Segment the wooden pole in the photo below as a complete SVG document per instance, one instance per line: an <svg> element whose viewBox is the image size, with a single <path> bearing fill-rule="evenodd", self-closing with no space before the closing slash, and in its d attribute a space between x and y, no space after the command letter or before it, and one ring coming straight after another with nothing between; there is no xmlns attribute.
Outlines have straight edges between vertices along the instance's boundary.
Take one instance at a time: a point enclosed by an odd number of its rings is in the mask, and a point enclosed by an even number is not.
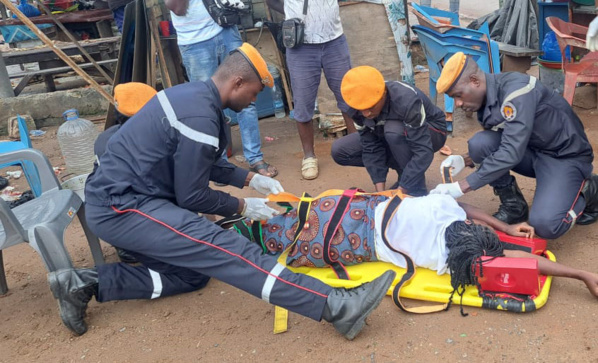
<svg viewBox="0 0 598 363"><path fill-rule="evenodd" d="M115 105L114 98L109 94L92 78L84 71L69 57L48 38L35 24L13 5L10 0L0 0L11 12L15 15L43 42L52 50L80 76L86 81L102 96L108 100L111 104Z"/></svg>
<svg viewBox="0 0 598 363"><path fill-rule="evenodd" d="M164 88L168 88L172 87L172 84L169 72L167 67L165 58L156 22L156 17L155 12L153 6L148 8L149 16L148 20L153 39L156 45L162 78Z"/></svg>
<svg viewBox="0 0 598 363"><path fill-rule="evenodd" d="M35 3L41 7L46 13L60 28L67 36L77 47L80 51L95 67L110 84L113 84L113 80L105 71L102 67L98 65L94 59L91 56L80 44L74 37L71 32L67 30L65 26L58 20L47 6L40 1L35 0Z"/></svg>
<svg viewBox="0 0 598 363"><path fill-rule="evenodd" d="M5 63L1 51L0 53L0 99L5 98L15 97L15 93L13 90Z"/></svg>

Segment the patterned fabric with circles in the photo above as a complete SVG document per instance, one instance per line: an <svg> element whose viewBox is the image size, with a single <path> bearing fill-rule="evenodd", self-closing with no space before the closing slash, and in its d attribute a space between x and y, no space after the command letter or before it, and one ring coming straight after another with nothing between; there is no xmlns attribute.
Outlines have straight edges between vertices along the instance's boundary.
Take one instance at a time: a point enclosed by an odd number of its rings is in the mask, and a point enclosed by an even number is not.
<svg viewBox="0 0 598 363"><path fill-rule="evenodd" d="M374 222L375 208L379 203L388 198L383 196L358 196L352 200L350 207L331 242L330 256L333 261L338 261L345 265L352 265L368 261L377 261L374 244L375 238ZM289 252L287 262L289 266L327 267L323 259L324 249L323 237L330 219L341 196L334 197L328 197L312 202L308 218L296 243ZM298 222L296 209L289 212L272 218L263 227L263 236L268 255L279 255L291 245Z"/></svg>

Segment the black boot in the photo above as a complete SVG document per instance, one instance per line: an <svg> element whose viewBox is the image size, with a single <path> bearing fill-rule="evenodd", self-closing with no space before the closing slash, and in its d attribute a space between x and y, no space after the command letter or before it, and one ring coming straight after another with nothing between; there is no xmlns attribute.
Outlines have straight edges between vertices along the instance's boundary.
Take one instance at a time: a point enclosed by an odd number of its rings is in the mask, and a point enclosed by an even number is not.
<svg viewBox="0 0 598 363"><path fill-rule="evenodd" d="M87 326L84 320L88 303L93 296L97 296L98 282L98 275L97 271L94 267L93 269L63 269L49 273L48 278L51 290L54 296L58 301L61 317L64 325L77 335L83 335L87 330Z"/></svg>
<svg viewBox="0 0 598 363"><path fill-rule="evenodd" d="M584 197L586 204L582 215L577 218L576 224L582 225L586 225L594 223L598 218L598 175L592 174L589 179L587 179L582 189L581 193Z"/></svg>
<svg viewBox="0 0 598 363"><path fill-rule="evenodd" d="M395 271L389 270L373 281L372 281L351 289L339 288L334 288L328 297L322 317L325 321L332 323L336 330L343 335L349 340L353 340L356 335L361 331L367 317L379 304L391 285L396 275Z"/></svg>
<svg viewBox="0 0 598 363"><path fill-rule="evenodd" d="M117 255L121 262L129 264L134 264L139 263L139 262L136 257L132 255L129 251L116 247L115 248Z"/></svg>
<svg viewBox="0 0 598 363"><path fill-rule="evenodd" d="M492 216L508 224L514 224L523 222L528 220L529 211L527 202L526 202L522 193L517 184L517 183L514 177L511 183L504 187L494 187L494 194L500 197L501 204L498 211Z"/></svg>

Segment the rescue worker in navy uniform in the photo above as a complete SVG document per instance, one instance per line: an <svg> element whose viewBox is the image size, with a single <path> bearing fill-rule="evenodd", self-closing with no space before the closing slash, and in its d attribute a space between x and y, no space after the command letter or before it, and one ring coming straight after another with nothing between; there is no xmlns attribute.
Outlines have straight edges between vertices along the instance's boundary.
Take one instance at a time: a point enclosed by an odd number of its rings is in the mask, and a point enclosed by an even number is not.
<svg viewBox="0 0 598 363"><path fill-rule="evenodd" d="M451 167L453 175L457 175L465 166L476 167L476 171L459 182L438 185L431 193L449 194L457 198L468 192L490 184L502 202L495 217L509 224L517 223L528 220L539 236L550 239L559 238L575 224L589 224L595 222L598 215L598 176L592 173L593 152L584 130L582 122L562 96L544 86L531 76L513 72L497 74L485 74L472 59L459 52L448 60L437 83L437 90L454 98L456 106L470 112L477 111L479 121L485 130L476 133L468 142L468 155L448 157L441 165L441 172L443 167ZM514 177L510 174L511 170L528 177L536 178L537 183L531 213Z"/></svg>
<svg viewBox="0 0 598 363"><path fill-rule="evenodd" d="M253 220L268 219L279 213L266 204L267 199L259 198L238 199L226 193L209 189L209 180L240 187L249 186L263 194L280 193L283 189L277 180L238 168L220 158L227 145L222 109L228 108L238 111L248 106L265 85L272 87L273 79L264 61L255 48L246 43L230 54L209 81L183 84L160 92L132 117L109 139L96 171L89 176L85 189L87 219L91 230L108 243L128 251L142 263L136 266L123 263L104 264L91 269L62 269L48 275L51 290L58 302L63 323L75 334L80 335L88 331L84 318L88 303L94 295L98 302L117 300L157 298L201 289L212 276L266 301L316 320L325 319L348 339L353 339L363 327L366 318L381 301L394 279L395 273L389 270L375 280L349 291L333 288L306 275L292 273L272 257L263 256L260 248L235 232L223 229L201 216L197 212L228 216L238 213Z"/></svg>
<svg viewBox="0 0 598 363"><path fill-rule="evenodd" d="M331 154L337 164L347 166L365 166L378 193L386 189L386 180L389 168L394 169L399 176L399 180L389 189L399 189L405 193L414 196L422 196L428 194L425 182L425 172L432 162L434 153L445 144L447 131L444 112L432 104L429 98L418 89L400 82L385 82L381 73L375 68L368 66L361 66L352 69L344 75L341 85L341 90L344 100L351 108L348 113L355 122L359 132L345 136L333 143Z"/></svg>

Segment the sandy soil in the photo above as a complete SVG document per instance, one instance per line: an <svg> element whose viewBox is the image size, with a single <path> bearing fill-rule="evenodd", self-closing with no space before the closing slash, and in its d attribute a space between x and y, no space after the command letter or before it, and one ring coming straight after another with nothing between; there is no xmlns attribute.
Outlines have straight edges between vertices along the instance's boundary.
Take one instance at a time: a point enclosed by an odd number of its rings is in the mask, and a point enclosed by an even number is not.
<svg viewBox="0 0 598 363"><path fill-rule="evenodd" d="M555 279L548 303L536 312L524 314L466 308L470 315L463 318L456 307L447 312L428 315L409 315L398 310L388 297L368 320L368 324L353 342L345 341L329 324L316 322L290 313L289 331L279 335L272 334L274 307L214 279L201 291L150 301L90 302L87 319L90 329L83 337L73 337L61 323L55 302L49 290L42 261L29 246L22 244L3 251L10 292L0 298L0 362L29 362L36 361L59 362L82 361L104 362L153 361L256 362L285 361L381 362L400 361L514 361L581 362L598 361L598 345L595 337L598 303L578 280ZM364 169L338 167L328 156L333 140L316 136L321 174L315 182L302 180L300 174L301 148L293 121L268 119L261 122L262 138L275 138L262 144L266 158L280 169L279 179L288 191L317 193L325 189L357 186L367 190L374 190ZM548 244L560 262L598 272L598 226L577 226L563 237ZM93 265L79 222L75 221L67 231L66 242L77 267ZM477 123L457 111L455 136L447 141L454 153L465 152L467 138L478 130ZM64 164L56 141L56 128L47 128L44 136L34 139L34 146L42 150L56 167ZM464 201L478 205L491 214L499 204L489 187L462 197ZM578 110L596 149L598 139L598 118L595 111ZM443 156L437 155L427 175L429 189L440 182L438 166ZM534 188L533 180L517 177L527 199L531 202ZM103 249L108 262L116 261L115 249L104 243ZM237 128L233 132L236 155L242 155ZM256 195L256 191L229 189L237 196ZM427 90L427 79L418 76L418 86ZM16 184L23 191L22 180Z"/></svg>

